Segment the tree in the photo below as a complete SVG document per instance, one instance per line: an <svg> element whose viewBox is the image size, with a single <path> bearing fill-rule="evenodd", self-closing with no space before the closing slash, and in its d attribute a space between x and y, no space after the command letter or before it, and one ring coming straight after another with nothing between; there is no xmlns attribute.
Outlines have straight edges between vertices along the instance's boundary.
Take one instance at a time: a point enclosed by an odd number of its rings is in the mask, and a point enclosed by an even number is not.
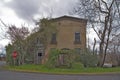
<svg viewBox="0 0 120 80"><path fill-rule="evenodd" d="M44 44L45 48L46 48L49 43L51 39L51 37L53 33L57 33L57 27L55 23L51 20L47 18L45 18L41 19L38 23L37 21L37 25L39 26L39 31L38 31L40 39L41 37L41 42Z"/></svg>
<svg viewBox="0 0 120 80"><path fill-rule="evenodd" d="M120 49L120 33L116 35L114 35L114 36L111 40L110 42L109 40L109 44L108 47L109 51L115 53L119 53L120 52L119 47Z"/></svg>
<svg viewBox="0 0 120 80"><path fill-rule="evenodd" d="M109 48L109 54L110 52L112 56L111 57L113 62L116 61L117 61L118 65L120 65L120 33L116 35L112 35L114 36L110 42L109 40L108 50Z"/></svg>
<svg viewBox="0 0 120 80"><path fill-rule="evenodd" d="M12 42L14 42L18 40L20 41L25 39L29 33L28 28L24 27L19 28L15 27L17 26L11 25L8 29L7 33L9 34L9 38L10 38Z"/></svg>
<svg viewBox="0 0 120 80"><path fill-rule="evenodd" d="M28 36L29 32L28 28L27 28L23 26L22 26L19 28L18 28L14 25L9 25L5 24L0 18L0 24L2 32L2 34L3 36L0 35L0 38L3 39L7 39L11 40L11 44L10 44L6 46L7 58L7 62L11 64L12 64L12 55L13 51L15 51L16 50L19 54L19 60L18 64L20 64L24 63L24 56L26 52L25 53L26 49L27 45L26 47L27 44L25 40L26 37Z"/></svg>
<svg viewBox="0 0 120 80"><path fill-rule="evenodd" d="M12 65L13 65L12 53L13 51L14 50L12 45L10 44L9 43L6 47L6 51L7 55L6 56L6 60L7 64Z"/></svg>
<svg viewBox="0 0 120 80"><path fill-rule="evenodd" d="M29 33L28 28L24 27L18 28L16 26L12 25L8 28L7 34L8 33L10 40L11 40L13 49L11 50L14 50L10 53L8 52L10 51L6 51L9 53L6 54L9 54L7 55L12 54L13 51L17 51L18 53L18 57L19 55L18 60L18 64L24 64L24 61L27 49L27 42L25 40ZM9 44L7 48L11 48L9 46Z"/></svg>
<svg viewBox="0 0 120 80"><path fill-rule="evenodd" d="M1 18L0 20L0 40L4 39L8 39L6 35L7 35L6 32L7 28L8 30L8 25L5 24Z"/></svg>
<svg viewBox="0 0 120 80"><path fill-rule="evenodd" d="M90 49L86 49L85 51L84 49L80 55L80 61L84 66L85 67L96 67L98 62L97 53L96 54L95 51L93 55L93 50L92 52Z"/></svg>
<svg viewBox="0 0 120 80"><path fill-rule="evenodd" d="M119 13L120 9L119 4L118 5L117 0L105 0L107 1L103 0L80 0L79 3L79 4L77 8L74 12L76 12L80 17L81 15L85 17L82 17L88 19L89 23L93 29L96 33L98 37L100 42L99 43L99 66L101 66L102 67L105 61L106 53L107 55L108 45L110 40L112 36L112 33L118 32L119 29L117 28L120 28L119 25L120 27L120 20L119 22L120 16L120 11Z"/></svg>
<svg viewBox="0 0 120 80"><path fill-rule="evenodd" d="M18 51L19 55L18 60L18 64L25 64L23 63L27 60L28 61L34 61L35 64L36 62L36 54L38 50L39 46L38 45L42 44L45 50L46 48L47 50L47 46L49 43L50 42L52 33L57 32L56 30L57 30L55 25L51 20L47 19L41 19L41 20L37 22L37 26L39 27L35 27L35 28L30 35L29 32L27 28L25 27L17 28L16 26L12 25L9 27L8 26L8 30L7 32L9 36L7 36L11 39L12 43L13 50L14 50ZM11 51L10 55L12 53ZM11 47L6 47L9 48ZM8 52L9 55L9 50ZM8 50L10 49L6 49Z"/></svg>

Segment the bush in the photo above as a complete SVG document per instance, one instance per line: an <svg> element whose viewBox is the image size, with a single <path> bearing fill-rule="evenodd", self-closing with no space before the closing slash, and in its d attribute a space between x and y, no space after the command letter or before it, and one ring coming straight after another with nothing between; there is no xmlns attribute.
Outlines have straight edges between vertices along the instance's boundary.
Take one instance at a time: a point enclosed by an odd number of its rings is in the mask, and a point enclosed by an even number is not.
<svg viewBox="0 0 120 80"><path fill-rule="evenodd" d="M58 67L61 68L74 68L76 63L81 65L82 67L81 63L82 63L84 67L93 67L97 66L98 61L97 54L94 54L89 50L82 51L81 55L80 53L79 55L74 52L74 50L63 50L53 49L52 51L51 49L48 60L46 64L47 67L52 68Z"/></svg>
<svg viewBox="0 0 120 80"><path fill-rule="evenodd" d="M93 67L97 66L98 61L97 54L93 54L90 50L86 50L85 52L84 50L82 54L80 54L80 61L84 66L85 67Z"/></svg>
<svg viewBox="0 0 120 80"><path fill-rule="evenodd" d="M52 68L53 68L57 66L57 58L60 52L58 49L53 49L55 50L51 50L49 56L48 60L46 64L47 67Z"/></svg>
<svg viewBox="0 0 120 80"><path fill-rule="evenodd" d="M58 67L63 68L72 68L72 66L74 62L75 59L74 52L73 50L63 50L53 49L55 50L51 50L49 56L48 60L46 64L47 67L52 68Z"/></svg>

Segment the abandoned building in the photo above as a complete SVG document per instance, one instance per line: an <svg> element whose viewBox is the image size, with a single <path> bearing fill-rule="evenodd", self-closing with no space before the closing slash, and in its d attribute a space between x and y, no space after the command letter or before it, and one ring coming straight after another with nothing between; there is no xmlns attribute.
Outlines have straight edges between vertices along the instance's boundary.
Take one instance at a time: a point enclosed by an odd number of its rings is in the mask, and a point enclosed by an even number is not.
<svg viewBox="0 0 120 80"><path fill-rule="evenodd" d="M58 34L54 33L52 35L51 40L47 47L48 48L44 51L39 50L38 53L38 58L42 58L38 60L42 60L42 64L43 63L47 60L49 53L50 50L53 49L74 49L78 52L80 53L81 50L86 48L86 29L87 21L88 20L79 18L67 16L63 16L61 17L60 17L52 19L53 22L57 24L57 29L60 30L56 33Z"/></svg>

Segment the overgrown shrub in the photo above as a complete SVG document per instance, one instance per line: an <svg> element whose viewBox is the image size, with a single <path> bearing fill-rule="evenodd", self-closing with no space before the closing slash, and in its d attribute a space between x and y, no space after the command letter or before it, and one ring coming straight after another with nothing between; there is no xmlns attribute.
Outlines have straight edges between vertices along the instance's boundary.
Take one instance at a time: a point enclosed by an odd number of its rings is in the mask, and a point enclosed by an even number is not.
<svg viewBox="0 0 120 80"><path fill-rule="evenodd" d="M52 68L58 67L61 68L61 67L64 68L74 68L77 62L77 65L80 64L79 68L80 66L89 67L95 67L97 65L98 61L97 54L93 54L92 51L88 50L85 50L80 53L82 54L77 55L79 54L76 54L74 50L64 50L54 49L50 51L48 60L46 64L47 67Z"/></svg>
<svg viewBox="0 0 120 80"><path fill-rule="evenodd" d="M48 61L47 60L46 66L50 68L53 68L57 66L57 58L60 52L58 49L53 49L55 50L50 50Z"/></svg>
<svg viewBox="0 0 120 80"><path fill-rule="evenodd" d="M75 59L74 50L63 50L53 49L55 50L51 50L49 56L47 63L46 62L47 67L53 68L56 67L68 68L72 68L72 66L74 62Z"/></svg>
<svg viewBox="0 0 120 80"><path fill-rule="evenodd" d="M84 66L85 67L93 67L97 66L98 61L97 54L93 54L92 51L88 50L86 50L82 51L82 53L80 55L80 61Z"/></svg>

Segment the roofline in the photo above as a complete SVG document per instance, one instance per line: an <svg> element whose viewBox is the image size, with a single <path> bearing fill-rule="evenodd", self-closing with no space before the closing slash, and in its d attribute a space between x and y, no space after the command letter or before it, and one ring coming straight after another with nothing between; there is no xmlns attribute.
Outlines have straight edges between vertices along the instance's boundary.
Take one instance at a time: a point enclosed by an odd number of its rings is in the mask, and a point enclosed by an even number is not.
<svg viewBox="0 0 120 80"><path fill-rule="evenodd" d="M68 16L64 15L66 16L63 16L55 18L50 19L50 20L55 21L56 21L60 20L64 18L65 19L73 19L74 20L87 22L89 20L85 19L76 17Z"/></svg>

